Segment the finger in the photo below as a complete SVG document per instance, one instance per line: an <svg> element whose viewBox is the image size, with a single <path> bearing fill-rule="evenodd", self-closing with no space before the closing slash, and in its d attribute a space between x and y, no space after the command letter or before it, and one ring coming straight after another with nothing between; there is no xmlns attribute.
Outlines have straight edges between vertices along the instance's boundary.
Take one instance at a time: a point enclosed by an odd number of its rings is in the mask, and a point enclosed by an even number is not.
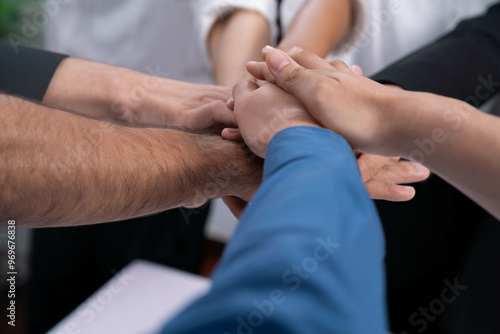
<svg viewBox="0 0 500 334"><path fill-rule="evenodd" d="M227 107L232 110L234 110L234 97L230 97L228 101L227 102Z"/></svg>
<svg viewBox="0 0 500 334"><path fill-rule="evenodd" d="M226 104L222 101L215 101L203 105L190 112L191 116L191 123L189 127L190 128L198 130L204 130L208 129L212 130L216 132L220 132L224 127L236 127L236 122L233 111L228 108Z"/></svg>
<svg viewBox="0 0 500 334"><path fill-rule="evenodd" d="M228 140L238 142L244 141L242 137L239 129L229 128L224 128L221 134L222 138Z"/></svg>
<svg viewBox="0 0 500 334"><path fill-rule="evenodd" d="M363 71L361 67L357 65L352 65L350 68L351 71L356 74L359 75L363 76L364 75Z"/></svg>
<svg viewBox="0 0 500 334"><path fill-rule="evenodd" d="M410 186L402 186L391 184L386 183L376 180L371 180L364 184L368 192L372 199L379 200L383 200L395 202L401 202L408 201L414 198L416 193L414 188Z"/></svg>
<svg viewBox="0 0 500 334"><path fill-rule="evenodd" d="M370 180L387 164L391 162L391 158L376 155L366 154L361 154L358 160L358 164L363 182L366 182Z"/></svg>
<svg viewBox="0 0 500 334"><path fill-rule="evenodd" d="M240 82L233 88L233 96L236 104L238 98L241 98L250 93L258 89L259 87L257 83L249 80L244 80Z"/></svg>
<svg viewBox="0 0 500 334"><path fill-rule="evenodd" d="M201 93L203 93L206 99L215 100L219 100L226 101L231 95L231 93L232 89L227 87L211 85L209 86L199 84L201 85L192 86L195 88L190 88L188 89L193 89L193 91L197 90Z"/></svg>
<svg viewBox="0 0 500 334"><path fill-rule="evenodd" d="M352 72L349 66L344 62L340 60L337 60L329 62L330 66L332 66L336 71L346 73L352 73Z"/></svg>
<svg viewBox="0 0 500 334"><path fill-rule="evenodd" d="M236 127L237 125L233 110L229 109L226 105L222 106L222 105L218 107L217 107L214 112L212 116L213 117L212 119L214 123L224 125L230 127Z"/></svg>
<svg viewBox="0 0 500 334"><path fill-rule="evenodd" d="M331 79L306 69L295 62L292 58L282 51L275 49L267 54L266 63L277 83L280 87L300 100L311 112L319 109L317 97L320 86L324 88L331 83L327 82L325 86L325 80L329 80Z"/></svg>
<svg viewBox="0 0 500 334"><path fill-rule="evenodd" d="M258 62L252 61L248 63L247 63L246 67L248 72L255 78L259 80L263 80L267 81L271 83L275 83L276 82L273 75L272 74L269 70L266 63L264 62Z"/></svg>
<svg viewBox="0 0 500 334"><path fill-rule="evenodd" d="M202 202L196 203L189 205L185 205L184 207L189 209L193 209L201 207L205 205L208 201L204 201Z"/></svg>
<svg viewBox="0 0 500 334"><path fill-rule="evenodd" d="M333 72L337 71L335 67L331 65L331 63L320 57L311 51L300 51L302 52L289 53L292 59L296 61L298 64L307 69L316 70L323 70Z"/></svg>
<svg viewBox="0 0 500 334"><path fill-rule="evenodd" d="M413 162L403 161L399 161L397 162L392 162L384 166L374 177L376 179L380 181L385 183L396 184L409 184L423 181L427 179L430 175L430 171L425 167L419 164Z"/></svg>

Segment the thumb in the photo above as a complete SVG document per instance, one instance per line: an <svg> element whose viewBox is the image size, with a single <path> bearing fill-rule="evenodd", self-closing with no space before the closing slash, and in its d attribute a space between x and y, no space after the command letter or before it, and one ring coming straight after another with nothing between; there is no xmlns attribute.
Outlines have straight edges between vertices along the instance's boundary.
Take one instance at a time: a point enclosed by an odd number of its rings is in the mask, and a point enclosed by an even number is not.
<svg viewBox="0 0 500 334"><path fill-rule="evenodd" d="M270 72L274 77L278 86L298 99L310 110L315 108L318 104L315 100L317 84L324 78L305 68L300 65L284 52L280 50L275 49L266 54L266 62Z"/></svg>

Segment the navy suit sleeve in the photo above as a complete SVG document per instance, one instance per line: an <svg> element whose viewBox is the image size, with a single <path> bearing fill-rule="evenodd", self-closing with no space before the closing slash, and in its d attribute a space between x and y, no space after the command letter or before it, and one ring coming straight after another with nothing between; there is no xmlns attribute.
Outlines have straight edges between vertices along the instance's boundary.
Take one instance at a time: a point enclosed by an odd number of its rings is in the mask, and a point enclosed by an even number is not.
<svg viewBox="0 0 500 334"><path fill-rule="evenodd" d="M461 22L455 30L420 50L406 57L371 77L376 81L398 85L406 90L428 92L465 101L477 107L484 103L500 89L500 5L495 5L483 16Z"/></svg>
<svg viewBox="0 0 500 334"><path fill-rule="evenodd" d="M0 91L7 94L20 96L25 98L42 101L46 91L55 72L60 63L66 56L50 52L24 47L19 47L17 51L6 43L0 43Z"/></svg>
<svg viewBox="0 0 500 334"><path fill-rule="evenodd" d="M263 183L252 202L246 210L234 236L228 245L213 278L213 285L209 293L190 306L164 328L163 333L224 333L323 334L327 333L372 334L385 333L387 329L384 266L384 236L375 208L362 183L353 151L343 138L326 129L307 127L294 127L282 131L273 138L268 148Z"/></svg>

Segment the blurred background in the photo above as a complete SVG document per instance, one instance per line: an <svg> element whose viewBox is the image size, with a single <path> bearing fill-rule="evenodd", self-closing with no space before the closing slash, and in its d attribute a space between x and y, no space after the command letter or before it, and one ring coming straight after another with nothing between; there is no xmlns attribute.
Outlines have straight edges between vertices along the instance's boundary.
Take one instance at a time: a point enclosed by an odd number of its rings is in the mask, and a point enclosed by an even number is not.
<svg viewBox="0 0 500 334"><path fill-rule="evenodd" d="M133 259L142 258L204 276L209 276L237 222L219 199L208 205L194 210L180 209L145 218L96 226L39 230L17 229L17 326L14 331L4 321L0 321L0 333L43 333L60 320ZM408 324L408 315L438 296L444 279L460 277L472 288L433 324L428 333L467 333L463 324L486 322L492 313L498 314L498 243L492 245L491 240L500 236L499 223L435 175L429 181L417 186L418 197L410 203L377 203L386 233L389 303L393 332L416 332ZM194 28L194 17L189 0L50 0L0 0L0 38L10 43L14 39L22 45L39 47L73 56L145 72L157 66L172 79L201 83L214 83L213 74L203 61L202 51L198 48ZM396 59L419 48L452 29L463 19L484 12L491 0L420 0L406 3L406 9L365 46L354 48L356 52L345 55L343 59L362 66L369 75L375 73ZM6 273L6 229L0 226L0 271ZM367 10L366 22L377 23L370 15L383 8L381 4L389 1L364 0ZM64 3L48 10L54 15L40 15L43 3ZM0 309L5 307L5 279L1 279ZM303 1L291 0L282 2L298 8Z"/></svg>

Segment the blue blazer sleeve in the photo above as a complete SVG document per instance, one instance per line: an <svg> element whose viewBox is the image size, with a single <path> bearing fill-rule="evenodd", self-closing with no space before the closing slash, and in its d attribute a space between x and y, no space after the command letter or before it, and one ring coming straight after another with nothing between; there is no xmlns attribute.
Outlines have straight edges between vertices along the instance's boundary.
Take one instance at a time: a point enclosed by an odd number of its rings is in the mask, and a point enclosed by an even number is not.
<svg viewBox="0 0 500 334"><path fill-rule="evenodd" d="M268 147L263 184L244 214L235 234L227 247L213 278L213 285L208 294L195 302L164 328L163 333L223 333L324 334L328 333L371 334L385 333L387 326L386 317L384 262L384 236L374 205L368 196L361 180L353 152L344 139L328 130L310 127L294 127L282 131L275 136Z"/></svg>

